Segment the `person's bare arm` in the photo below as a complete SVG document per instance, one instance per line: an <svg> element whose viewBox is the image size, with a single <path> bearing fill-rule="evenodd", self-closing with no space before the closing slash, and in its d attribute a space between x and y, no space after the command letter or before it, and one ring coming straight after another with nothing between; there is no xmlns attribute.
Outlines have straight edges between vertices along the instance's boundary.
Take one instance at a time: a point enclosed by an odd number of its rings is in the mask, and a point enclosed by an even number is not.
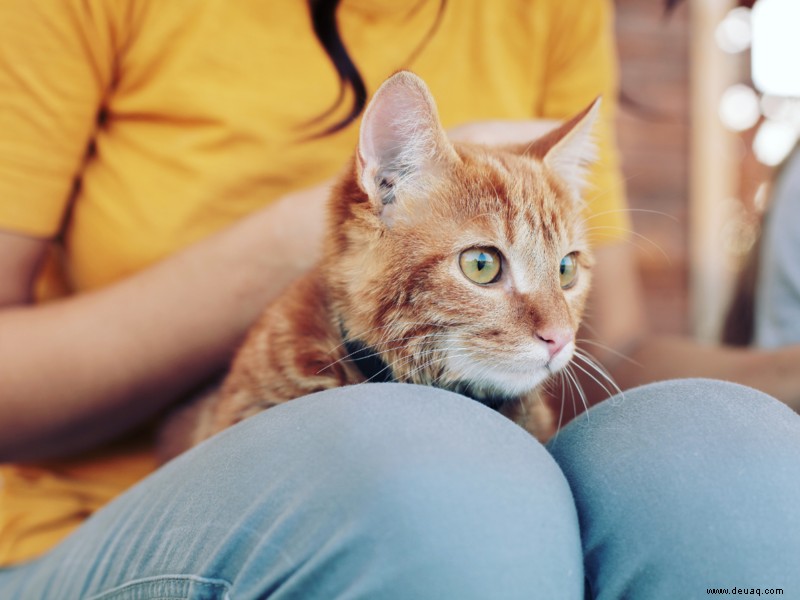
<svg viewBox="0 0 800 600"><path fill-rule="evenodd" d="M62 456L106 441L147 420L203 379L224 366L249 326L269 301L318 259L327 185L291 195L227 229L127 279L100 290L41 305L31 304L31 285L47 242L0 231L0 462Z"/></svg>
<svg viewBox="0 0 800 600"><path fill-rule="evenodd" d="M628 245L621 243L597 248L592 291L585 328L581 335L588 340L578 344L598 358L622 389L650 382L672 378L701 377L722 379L748 385L772 395L796 410L800 410L800 345L776 350L765 350L701 344L687 337L655 335L645 325L634 257ZM609 395L584 375L582 379L593 404Z"/></svg>

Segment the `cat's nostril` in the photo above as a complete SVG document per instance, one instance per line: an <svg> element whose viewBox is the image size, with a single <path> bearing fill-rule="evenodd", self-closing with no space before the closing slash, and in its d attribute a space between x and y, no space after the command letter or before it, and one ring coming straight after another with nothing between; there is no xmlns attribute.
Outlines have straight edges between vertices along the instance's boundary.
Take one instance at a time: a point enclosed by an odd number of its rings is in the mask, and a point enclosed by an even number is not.
<svg viewBox="0 0 800 600"><path fill-rule="evenodd" d="M573 332L568 329L560 329L555 328L551 329L543 329L536 332L536 337L545 343L551 358L560 352L567 344L573 340Z"/></svg>

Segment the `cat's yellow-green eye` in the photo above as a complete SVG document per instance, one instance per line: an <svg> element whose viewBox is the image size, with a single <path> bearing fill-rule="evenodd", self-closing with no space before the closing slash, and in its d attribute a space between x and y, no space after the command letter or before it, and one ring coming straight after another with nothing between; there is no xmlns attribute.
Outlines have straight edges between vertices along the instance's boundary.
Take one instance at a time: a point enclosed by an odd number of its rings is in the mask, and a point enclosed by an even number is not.
<svg viewBox="0 0 800 600"><path fill-rule="evenodd" d="M568 289L574 285L577 280L578 270L577 254L574 252L568 254L561 259L559 271L560 279L560 284L562 289Z"/></svg>
<svg viewBox="0 0 800 600"><path fill-rule="evenodd" d="M459 259L460 268L466 277L475 283L483 285L495 282L499 278L501 270L501 260L499 252L495 249L482 247L475 247L462 252Z"/></svg>

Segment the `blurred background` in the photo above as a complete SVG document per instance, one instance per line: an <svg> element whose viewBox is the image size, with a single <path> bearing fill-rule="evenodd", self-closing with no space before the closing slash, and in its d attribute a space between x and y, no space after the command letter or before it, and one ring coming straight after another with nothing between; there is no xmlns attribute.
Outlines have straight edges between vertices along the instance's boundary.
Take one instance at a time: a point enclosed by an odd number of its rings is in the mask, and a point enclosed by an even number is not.
<svg viewBox="0 0 800 600"><path fill-rule="evenodd" d="M721 338L729 305L735 297L739 274L757 239L762 215L769 202L769 186L775 169L795 146L800 130L800 0L686 0L666 14L660 1L616 0L616 27L621 66L622 103L618 125L619 142L636 235L633 240L645 285L650 321L659 332L689 334L707 342Z"/></svg>

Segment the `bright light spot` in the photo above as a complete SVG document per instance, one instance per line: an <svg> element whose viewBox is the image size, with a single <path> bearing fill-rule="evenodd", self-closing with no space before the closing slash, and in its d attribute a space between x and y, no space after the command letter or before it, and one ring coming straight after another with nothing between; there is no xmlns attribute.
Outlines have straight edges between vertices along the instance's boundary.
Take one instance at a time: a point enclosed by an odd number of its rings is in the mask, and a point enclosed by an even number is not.
<svg viewBox="0 0 800 600"><path fill-rule="evenodd" d="M752 38L752 77L757 88L764 93L781 96L800 97L800 70L797 66L797 58L800 54L800 32L797 27L800 22L800 2L796 0L759 0L754 6L751 12Z"/></svg>
<svg viewBox="0 0 800 600"><path fill-rule="evenodd" d="M761 113L769 119L776 121L782 121L791 125L800 133L800 98L786 98L770 95L763 95L760 101Z"/></svg>
<svg viewBox="0 0 800 600"><path fill-rule="evenodd" d="M760 125L753 142L753 150L756 157L760 162L768 166L775 166L782 162L793 148L798 138L798 132L789 122L775 121L767 119Z"/></svg>
<svg viewBox="0 0 800 600"><path fill-rule="evenodd" d="M717 27L715 31L715 38L718 45L723 51L733 54L741 52L749 48L751 43L751 19L750 10L745 7L739 7L730 11Z"/></svg>
<svg viewBox="0 0 800 600"><path fill-rule="evenodd" d="M758 96L752 88L743 84L734 84L725 90L720 101L719 112L720 119L725 127L734 131L742 131L752 127L759 121L760 113Z"/></svg>

